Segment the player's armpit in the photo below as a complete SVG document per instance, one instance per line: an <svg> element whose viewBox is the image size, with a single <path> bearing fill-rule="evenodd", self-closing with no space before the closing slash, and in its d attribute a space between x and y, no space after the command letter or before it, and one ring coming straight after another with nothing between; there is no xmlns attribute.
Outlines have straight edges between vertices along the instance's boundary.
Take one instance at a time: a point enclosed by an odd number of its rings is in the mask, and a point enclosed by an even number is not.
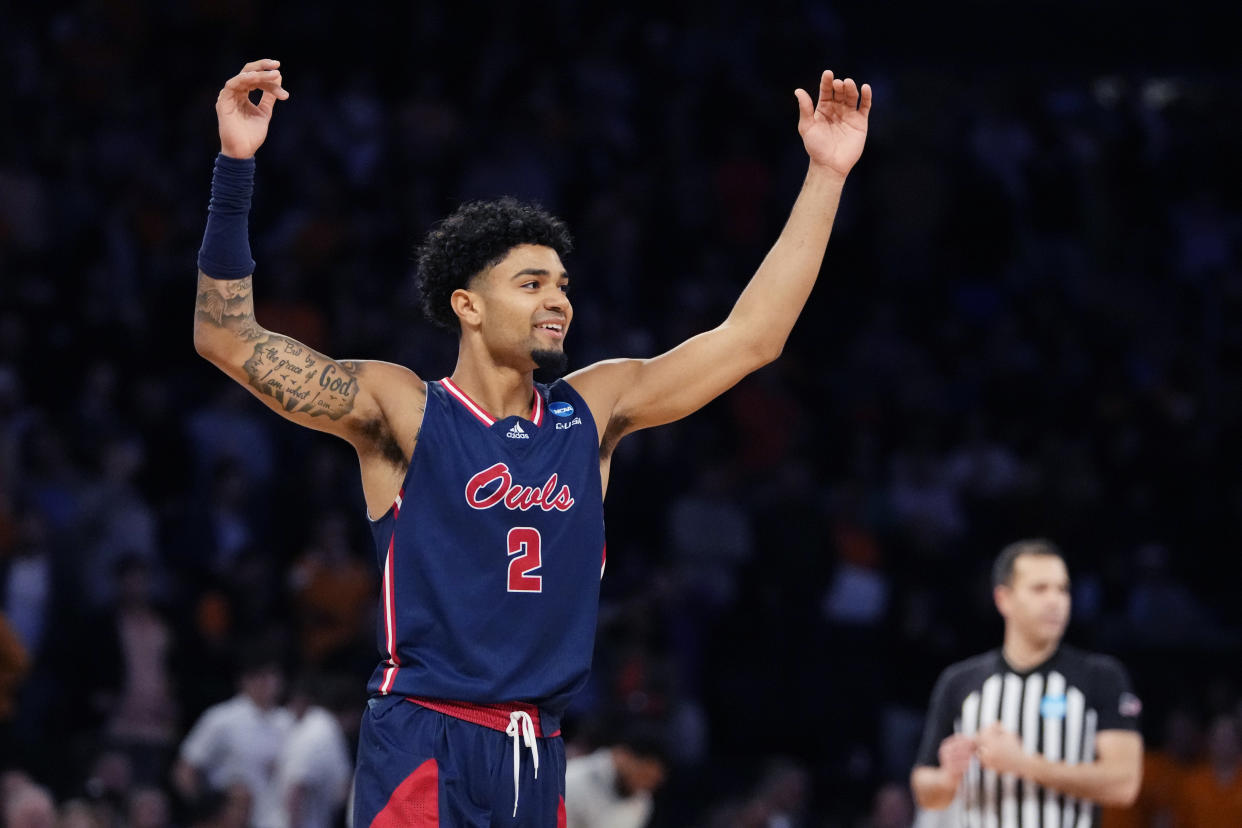
<svg viewBox="0 0 1242 828"><path fill-rule="evenodd" d="M584 399L596 424L601 450L601 458L610 456L618 440L631 430L627 422L615 416L616 403L621 389L627 383L632 381L640 366L642 360L630 359L614 359L593 364L568 375L565 379Z"/></svg>

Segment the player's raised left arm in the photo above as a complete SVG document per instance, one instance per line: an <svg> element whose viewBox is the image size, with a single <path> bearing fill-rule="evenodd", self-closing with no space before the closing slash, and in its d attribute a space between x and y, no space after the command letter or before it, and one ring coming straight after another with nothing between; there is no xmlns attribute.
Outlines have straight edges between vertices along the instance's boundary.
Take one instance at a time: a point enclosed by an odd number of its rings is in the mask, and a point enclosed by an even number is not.
<svg viewBox="0 0 1242 828"><path fill-rule="evenodd" d="M659 356L644 360L613 360L589 366L568 378L587 400L601 428L607 427L616 436L679 419L702 407L744 377L779 356L819 274L846 177L863 152L872 97L868 84L859 88L853 79L835 79L830 71L823 72L816 104L802 88L795 91L799 107L798 129L809 157L808 172L784 229L722 324Z"/></svg>

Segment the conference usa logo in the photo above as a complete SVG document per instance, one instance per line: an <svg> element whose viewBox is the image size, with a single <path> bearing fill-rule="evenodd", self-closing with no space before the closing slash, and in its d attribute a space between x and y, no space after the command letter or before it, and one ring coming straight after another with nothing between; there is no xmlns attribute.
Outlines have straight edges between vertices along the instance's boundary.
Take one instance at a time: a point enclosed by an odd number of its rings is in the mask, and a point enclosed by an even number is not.
<svg viewBox="0 0 1242 828"><path fill-rule="evenodd" d="M514 483L511 473L506 463L498 463L471 476L465 488L465 497L468 505L477 510L485 510L502 503L509 510L526 511L537 507L545 511L568 511L575 503L568 485L561 484L558 491L559 476L554 472L542 486L536 487Z"/></svg>
<svg viewBox="0 0 1242 828"><path fill-rule="evenodd" d="M582 423L581 417L573 417L573 419L569 419L574 413L574 408L570 403L562 401L550 403L547 410L562 420L567 420L554 423L555 430L567 430Z"/></svg>

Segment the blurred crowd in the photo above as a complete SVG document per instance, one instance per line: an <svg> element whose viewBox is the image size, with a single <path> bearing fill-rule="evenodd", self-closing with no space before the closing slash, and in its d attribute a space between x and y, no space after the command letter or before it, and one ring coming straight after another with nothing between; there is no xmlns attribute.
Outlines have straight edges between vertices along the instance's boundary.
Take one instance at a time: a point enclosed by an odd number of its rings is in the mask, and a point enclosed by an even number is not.
<svg viewBox="0 0 1242 828"><path fill-rule="evenodd" d="M592 680L565 720L571 754L606 748L616 715L657 722L668 736L667 775L656 791L653 826L904 826L915 817L905 787L933 678L949 662L1000 643L987 572L1000 546L1023 535L1050 536L1066 551L1075 585L1071 642L1120 656L1145 704L1146 737L1191 769L1210 759L1206 785L1237 791L1242 485L1242 163L1242 100L1229 72L1197 61L1025 63L1002 56L930 67L867 33L857 13L814 2L676 4L678 8L420 4L156 3L140 0L83 0L10 9L0 30L1 103L19 117L0 130L0 741L7 824L148 828L258 824L255 798L206 766L190 732L209 710L240 697L258 651L279 680L268 704L291 731L310 709L352 756L352 726L375 658L376 568L354 459L345 443L285 424L194 354L190 333L195 266L216 143L213 103L219 86L249 58L279 57L288 91L259 157L252 230L258 321L339 358L391 359L434 379L452 372L456 344L421 320L411 298L411 245L461 200L512 193L564 216L575 235L571 369L608 356L650 356L720 321L779 231L805 169L792 91L827 67L872 83L876 95L867 150L848 183L820 282L782 358L686 421L628 438L615 453L608 503L608 562ZM1172 793L1143 822L1173 818ZM280 771L278 744L268 744L267 774Z"/></svg>

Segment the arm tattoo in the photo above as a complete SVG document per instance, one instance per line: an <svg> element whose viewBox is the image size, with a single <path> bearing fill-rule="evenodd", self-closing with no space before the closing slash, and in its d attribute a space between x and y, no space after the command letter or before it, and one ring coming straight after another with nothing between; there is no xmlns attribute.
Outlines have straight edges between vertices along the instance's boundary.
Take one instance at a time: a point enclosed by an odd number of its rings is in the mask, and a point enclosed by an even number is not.
<svg viewBox="0 0 1242 828"><path fill-rule="evenodd" d="M216 280L209 277L200 276L198 293L196 299L196 317L201 322L215 327L232 329L246 341L254 341L264 333L254 320L252 277L235 280Z"/></svg>
<svg viewBox="0 0 1242 828"><path fill-rule="evenodd" d="M357 397L359 364L348 361L335 361L290 338L276 334L265 334L255 343L253 355L242 366L251 385L262 394L275 398L288 413L307 413L312 417L322 415L336 421L352 411Z"/></svg>

